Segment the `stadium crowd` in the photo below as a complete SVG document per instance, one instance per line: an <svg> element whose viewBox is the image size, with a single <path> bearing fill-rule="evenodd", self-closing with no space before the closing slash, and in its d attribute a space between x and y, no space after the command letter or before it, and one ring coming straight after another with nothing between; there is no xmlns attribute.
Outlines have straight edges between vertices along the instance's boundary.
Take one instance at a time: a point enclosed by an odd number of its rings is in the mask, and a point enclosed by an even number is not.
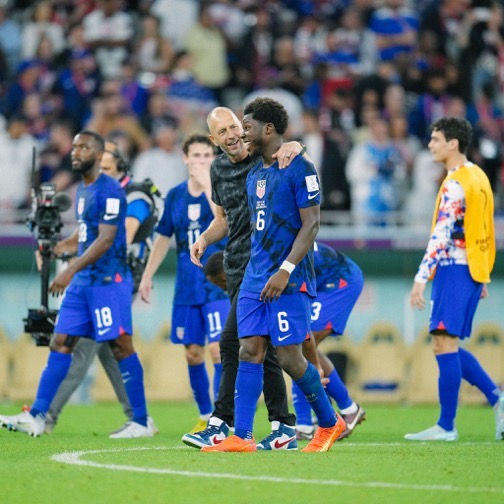
<svg viewBox="0 0 504 504"><path fill-rule="evenodd" d="M72 190L76 181L70 165L71 138L84 127L118 143L131 162L133 179L153 178L163 194L187 177L181 150L182 138L196 131L206 131L206 114L218 104L231 107L240 116L243 106L257 96L268 96L281 102L289 112L290 126L285 138L303 140L319 173L323 191L322 210L350 211L355 223L385 223L387 215L404 210L411 223L429 216L444 170L433 163L426 148L430 123L444 116L464 116L471 122L475 133L469 157L487 172L499 204L503 155L504 25L502 0L213 0L44 0L40 1L4 0L0 2L0 165L3 183L0 187L0 207L2 211L28 208L33 145L37 145L37 181L54 181L58 190Z"/></svg>

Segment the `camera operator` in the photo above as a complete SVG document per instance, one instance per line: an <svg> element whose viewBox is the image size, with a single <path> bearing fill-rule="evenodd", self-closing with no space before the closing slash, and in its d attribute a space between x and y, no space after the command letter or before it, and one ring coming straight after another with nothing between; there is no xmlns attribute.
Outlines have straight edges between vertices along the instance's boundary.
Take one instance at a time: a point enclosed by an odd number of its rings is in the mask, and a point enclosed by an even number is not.
<svg viewBox="0 0 504 504"><path fill-rule="evenodd" d="M98 342L108 342L117 361L132 411L132 420L125 429L110 436L116 438L152 437L154 433L153 428L149 425L143 381L143 369L132 343L132 316L131 309L133 285L131 272L126 261L126 195L118 182L100 172L100 164L104 151L105 143L102 137L93 131L85 130L75 135L72 146L72 168L82 176L82 182L78 188L76 200L76 212L78 227L70 237L59 242L53 250L56 254L77 252L78 256L67 268L56 276L49 286L49 293L56 297L65 292L51 342L47 364L41 375L36 398L30 410L14 416L0 415L0 425L15 431L25 432L34 437L42 435L45 428L45 416L71 365L73 348L80 338L91 338Z"/></svg>
<svg viewBox="0 0 504 504"><path fill-rule="evenodd" d="M128 248L128 262L132 270L135 295L150 249L150 240L157 217L155 202L151 190L149 182L141 183L133 183L129 175L129 164L120 151L116 142L108 140L105 143L105 150L100 163L102 172L117 180L125 191L127 196L126 229L126 240ZM81 338L76 345L73 352L72 364L68 373L51 404L46 419L45 433L51 433L55 426L62 409L75 391L83 381L96 355L105 371L128 420L116 433L127 427L132 418L132 410L128 399L119 368L109 345L95 342L93 339ZM158 432L150 416L148 422L155 432Z"/></svg>

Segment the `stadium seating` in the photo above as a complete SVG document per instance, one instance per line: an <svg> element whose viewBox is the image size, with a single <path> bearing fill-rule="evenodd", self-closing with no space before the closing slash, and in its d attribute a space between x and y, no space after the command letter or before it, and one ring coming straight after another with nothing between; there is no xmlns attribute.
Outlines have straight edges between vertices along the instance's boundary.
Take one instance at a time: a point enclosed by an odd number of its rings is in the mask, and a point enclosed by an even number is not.
<svg viewBox="0 0 504 504"><path fill-rule="evenodd" d="M47 362L48 354L48 347L40 347L36 346L30 334L22 334L12 346L12 370L9 391L9 398L13 401L20 400L32 401L36 393L40 376Z"/></svg>
<svg viewBox="0 0 504 504"><path fill-rule="evenodd" d="M357 348L358 368L357 386L355 390L355 400L361 403L397 403L403 400L405 396L405 386L407 350L403 340L396 326L390 322L383 321L372 324L363 340Z"/></svg>
<svg viewBox="0 0 504 504"><path fill-rule="evenodd" d="M9 377L11 365L11 345L7 338L6 334L2 328L0 328L0 398L9 398Z"/></svg>
<svg viewBox="0 0 504 504"><path fill-rule="evenodd" d="M408 350L408 366L407 389L406 396L408 403L415 404L438 404L438 378L439 372L436 360L431 345L431 336L428 326L425 326L420 332L414 344Z"/></svg>

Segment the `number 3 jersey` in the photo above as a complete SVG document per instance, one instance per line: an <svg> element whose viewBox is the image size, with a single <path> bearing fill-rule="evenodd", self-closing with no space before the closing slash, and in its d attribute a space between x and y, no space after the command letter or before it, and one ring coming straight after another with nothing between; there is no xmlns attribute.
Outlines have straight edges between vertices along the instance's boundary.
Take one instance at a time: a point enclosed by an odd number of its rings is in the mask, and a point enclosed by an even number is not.
<svg viewBox="0 0 504 504"><path fill-rule="evenodd" d="M72 281L76 285L103 285L125 281L131 282L131 273L126 261L126 241L125 220L127 205L124 191L116 180L102 173L92 184L86 185L82 182L78 187L76 199L76 216L78 223L78 255L82 256L98 237L100 224L116 226L117 229L113 244L97 261L75 274Z"/></svg>
<svg viewBox="0 0 504 504"><path fill-rule="evenodd" d="M169 237L175 236L178 256L175 286L174 305L199 305L221 299L227 299L227 295L224 291L207 280L202 269L192 263L190 259L190 247L209 226L214 217L207 199L204 193L199 196L193 196L189 193L187 180L169 191L165 199L164 210L156 230L159 234ZM224 240L215 244L208 246L202 259L202 264L215 252L223 249L225 244Z"/></svg>
<svg viewBox="0 0 504 504"><path fill-rule="evenodd" d="M280 170L276 162L268 168L263 167L262 161L250 171L246 183L252 231L251 255L241 289L254 292L261 292L269 279L279 268L290 252L295 239L302 226L300 209L320 205L320 187L315 167L300 156L296 156L288 168ZM312 297L316 297L316 284L313 260L313 250L312 248L296 267L290 276L289 281L284 293L287 294L302 290Z"/></svg>

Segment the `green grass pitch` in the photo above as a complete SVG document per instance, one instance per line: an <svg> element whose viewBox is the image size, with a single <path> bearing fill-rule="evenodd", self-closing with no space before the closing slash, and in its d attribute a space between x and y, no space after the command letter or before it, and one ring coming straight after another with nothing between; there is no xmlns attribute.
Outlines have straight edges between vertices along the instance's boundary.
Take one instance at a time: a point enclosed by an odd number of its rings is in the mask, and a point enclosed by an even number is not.
<svg viewBox="0 0 504 504"><path fill-rule="evenodd" d="M205 454L181 444L180 437L195 423L196 417L194 404L151 404L150 411L161 433L151 439L127 440L109 440L107 434L124 422L117 404L67 406L53 435L34 439L24 434L0 430L0 504L38 503L93 504L109 503L190 504L348 503L426 503L431 504L504 503L504 442L494 441L494 412L488 407L460 407L458 416L459 441L452 443L416 443L403 440L404 433L420 430L435 423L438 413L438 407L366 406L367 419L349 439L336 444L328 454L306 454L299 452L269 452L246 454ZM256 416L255 433L259 439L270 431L262 404ZM3 414L17 414L21 405L0 405Z"/></svg>

